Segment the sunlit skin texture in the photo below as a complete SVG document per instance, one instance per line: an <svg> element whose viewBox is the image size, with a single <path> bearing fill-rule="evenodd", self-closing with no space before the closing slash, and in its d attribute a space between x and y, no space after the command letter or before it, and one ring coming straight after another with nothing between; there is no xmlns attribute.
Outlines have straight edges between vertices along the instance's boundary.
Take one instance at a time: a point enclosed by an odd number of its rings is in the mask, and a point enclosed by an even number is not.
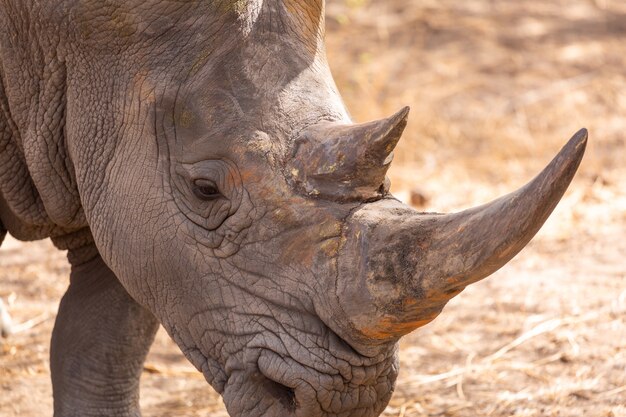
<svg viewBox="0 0 626 417"><path fill-rule="evenodd" d="M50 237L59 248L67 249L72 268L70 287L62 301L52 338L51 359L55 416L138 416L138 378L157 327L160 322L185 354L220 394L232 416L379 416L391 397L398 371L397 338L434 319L448 300L470 283L489 275L519 251L541 225L572 178L584 150L586 134L580 133L547 170L546 179L532 184L515 200L529 203L518 207L508 200L466 217L420 217L388 195L387 171L392 151L407 121L408 108L385 120L353 129L328 69L323 47L323 4L322 0L124 1L64 1L0 0L0 243L7 231L23 241ZM491 234L479 221L503 211L502 221L489 223L508 230L513 237L471 243L476 230ZM459 233L464 254L450 252L447 262L439 262L449 239ZM417 244L416 256L398 256ZM529 197L536 194L543 197L537 204ZM391 249L398 253L374 257Z"/></svg>
<svg viewBox="0 0 626 417"><path fill-rule="evenodd" d="M324 205L293 192L283 172L283 161L290 139L300 130L320 120L348 120L320 49L321 4L299 6L297 2L266 2L262 4L193 2L81 2L50 3L48 11L28 2L2 2L2 21L15 21L3 31L2 55L5 114L18 124L2 139L26 150L19 166L29 172L36 192L18 191L30 200L26 206L3 202L2 219L7 229L23 240L51 236L59 247L69 248L75 265L83 265L94 257L93 244L128 293L161 322L191 361L223 396L232 415L288 415L298 404L299 415L377 415L389 400L397 371L394 347L367 358L357 353L324 324L317 311L330 309L323 297L332 289L343 220L359 203ZM55 407L58 415L70 415L74 395L86 396L84 388L55 386ZM199 177L213 181L222 196L204 202L193 195L193 181ZM38 104L24 103L36 74L47 79ZM17 173L2 166L4 200L12 200L10 177ZM24 32L37 21L36 34L47 44L43 50ZM49 141L66 145L52 156ZM65 128L45 134L52 124L65 122ZM10 49L17 42L32 48L23 52ZM68 342L57 336L56 354ZM54 67L63 68L56 77L45 73ZM31 113L52 113L41 117L33 122ZM50 36L57 27L68 28L60 33ZM266 377L285 385L268 384ZM80 379L89 380L90 376L81 371ZM59 364L57 374L69 368ZM11 39L14 32L23 39Z"/></svg>

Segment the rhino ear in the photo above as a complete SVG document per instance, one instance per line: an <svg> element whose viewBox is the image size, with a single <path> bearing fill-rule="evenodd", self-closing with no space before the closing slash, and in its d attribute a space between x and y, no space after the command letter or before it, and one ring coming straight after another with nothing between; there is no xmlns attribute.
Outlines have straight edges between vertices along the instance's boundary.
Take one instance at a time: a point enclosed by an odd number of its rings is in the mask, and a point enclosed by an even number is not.
<svg viewBox="0 0 626 417"><path fill-rule="evenodd" d="M357 200L370 200L378 198L387 193L389 184L385 176L393 158L393 152L407 124L409 108L405 107L389 118L361 124L342 124L331 122L326 122L315 125L306 130L295 143L291 164L291 177L298 188L309 194L342 201Z"/></svg>

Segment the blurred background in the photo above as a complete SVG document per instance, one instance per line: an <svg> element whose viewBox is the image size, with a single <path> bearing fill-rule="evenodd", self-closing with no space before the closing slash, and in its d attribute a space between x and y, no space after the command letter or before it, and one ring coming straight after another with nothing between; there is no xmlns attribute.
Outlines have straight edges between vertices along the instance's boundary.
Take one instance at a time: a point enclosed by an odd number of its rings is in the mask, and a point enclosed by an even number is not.
<svg viewBox="0 0 626 417"><path fill-rule="evenodd" d="M491 278L476 285L451 302L439 319L402 340L401 372L395 394L384 416L445 416L583 416L626 417L626 0L327 0L327 43L329 59L337 84L356 122L388 116L406 104L412 107L410 122L390 173L393 193L424 211L452 211L487 202L526 183L546 165L566 141L582 126L591 131L587 153L568 193L539 234L521 254ZM52 414L48 365L48 342L58 302L67 285L68 268L64 256L45 241L26 246L10 240L0 250L0 293L18 322L34 319L32 328L0 343L0 416L36 416ZM142 384L144 416L226 416L220 399L185 361L171 341L161 332L148 360Z"/></svg>

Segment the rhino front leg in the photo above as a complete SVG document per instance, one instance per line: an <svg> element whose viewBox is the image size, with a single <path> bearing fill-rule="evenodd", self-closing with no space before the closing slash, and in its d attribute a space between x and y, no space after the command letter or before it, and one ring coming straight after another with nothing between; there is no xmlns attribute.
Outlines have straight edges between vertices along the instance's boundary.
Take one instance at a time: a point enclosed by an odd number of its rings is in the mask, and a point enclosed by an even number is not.
<svg viewBox="0 0 626 417"><path fill-rule="evenodd" d="M140 416L139 403L139 382L145 359L159 324L153 315L133 300L120 284L113 272L109 269L99 256L88 262L72 266L69 288L61 302L52 337L51 352L51 368L53 388L55 417L82 416Z"/></svg>

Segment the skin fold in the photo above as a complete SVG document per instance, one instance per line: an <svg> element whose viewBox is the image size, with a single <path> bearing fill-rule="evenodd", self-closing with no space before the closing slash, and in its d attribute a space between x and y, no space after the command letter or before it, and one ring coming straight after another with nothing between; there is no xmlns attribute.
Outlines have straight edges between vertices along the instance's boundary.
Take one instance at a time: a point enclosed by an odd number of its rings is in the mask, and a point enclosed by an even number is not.
<svg viewBox="0 0 626 417"><path fill-rule="evenodd" d="M398 369L397 344L399 337L433 319L453 295L499 268L526 244L558 201L581 160L586 133L575 137L546 175L561 177L560 182L540 181L519 195L529 216L519 216L506 201L486 214L509 213L497 226L507 230L516 217L524 218L513 245L503 239L486 248L464 242L472 263L451 252L444 273L433 266L439 263L425 255L399 259L392 253L383 261L369 254L380 245L399 254L427 238L446 243L452 234L445 224L465 225L465 217L419 220L388 193L386 172L408 116L408 108L383 121L354 127L335 87L324 53L324 4L322 0L148 0L0 0L0 244L7 231L21 241L48 238L67 252L72 268L69 290L62 300L52 339L51 360L55 416L138 416L138 384L143 362L160 322L190 361L222 396L231 416L262 417L379 416L392 396ZM447 254L448 245L433 243L438 259ZM384 236L398 236L407 241L390 243ZM479 211L470 218L480 222L486 215ZM419 262L425 262L424 274L418 274ZM402 231L389 224L407 224Z"/></svg>

